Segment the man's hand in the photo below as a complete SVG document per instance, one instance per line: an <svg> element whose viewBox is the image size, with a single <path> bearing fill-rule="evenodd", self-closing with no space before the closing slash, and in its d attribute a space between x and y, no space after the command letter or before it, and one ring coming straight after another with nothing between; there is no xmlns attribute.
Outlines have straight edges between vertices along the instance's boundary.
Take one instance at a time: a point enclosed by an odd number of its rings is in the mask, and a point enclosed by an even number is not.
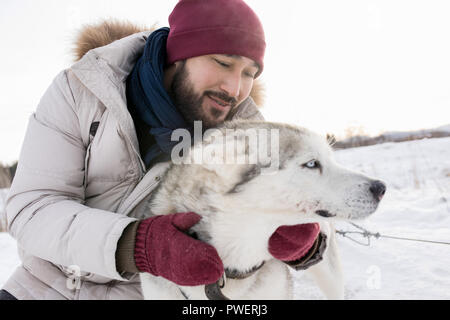
<svg viewBox="0 0 450 320"><path fill-rule="evenodd" d="M207 243L197 240L187 235L186 231L201 220L201 216L192 212L186 213L178 213L167 215L161 215L149 218L140 222L137 232L134 255L137 268L142 272L147 272L156 276L161 276L179 285L192 286L208 284L216 282L224 272L224 268L221 260L217 253L216 249Z"/></svg>
<svg viewBox="0 0 450 320"><path fill-rule="evenodd" d="M326 235L320 232L320 226L316 223L309 223L290 226L280 226L272 235L269 239L269 252L276 258L284 262L296 270L302 270L306 269L322 260L322 256L326 248Z"/></svg>

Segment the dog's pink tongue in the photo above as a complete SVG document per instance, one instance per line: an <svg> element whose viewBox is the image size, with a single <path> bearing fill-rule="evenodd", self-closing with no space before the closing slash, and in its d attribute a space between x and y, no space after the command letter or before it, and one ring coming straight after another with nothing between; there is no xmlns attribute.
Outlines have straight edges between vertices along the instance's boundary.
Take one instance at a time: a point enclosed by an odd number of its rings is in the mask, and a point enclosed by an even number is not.
<svg viewBox="0 0 450 320"><path fill-rule="evenodd" d="M269 252L276 258L283 261L292 261L297 260L306 255L306 254L313 245L320 232L320 226L316 223L310 223L308 224L302 224L290 226L280 226L272 235L269 240Z"/></svg>

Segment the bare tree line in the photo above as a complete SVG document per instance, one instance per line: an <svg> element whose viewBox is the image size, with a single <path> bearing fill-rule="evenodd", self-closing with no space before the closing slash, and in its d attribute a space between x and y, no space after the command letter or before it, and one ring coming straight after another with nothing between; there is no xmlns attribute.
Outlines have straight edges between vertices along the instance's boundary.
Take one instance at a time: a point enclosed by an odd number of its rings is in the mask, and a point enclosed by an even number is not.
<svg viewBox="0 0 450 320"><path fill-rule="evenodd" d="M395 133L386 133L375 137L371 137L364 135L353 135L346 138L342 140L336 140L335 136L331 134L328 134L328 141L333 140L335 141L333 145L334 149L344 149L351 148L374 145L389 142L400 142L418 140L428 138L435 138L450 137L450 131L428 130L422 130L420 131L411 132L407 133L403 132Z"/></svg>
<svg viewBox="0 0 450 320"><path fill-rule="evenodd" d="M0 163L0 189L10 188L12 180L15 174L15 173L17 166L17 162L14 163L14 164L10 166L6 166ZM0 196L3 199L0 199L0 204L4 204L0 206L0 232L2 232L6 231L7 227L6 214L4 205L6 200L6 193L2 192L1 191Z"/></svg>
<svg viewBox="0 0 450 320"><path fill-rule="evenodd" d="M0 189L5 188L9 188L16 171L17 166L17 162L16 161L13 165L9 166L4 165L0 163Z"/></svg>

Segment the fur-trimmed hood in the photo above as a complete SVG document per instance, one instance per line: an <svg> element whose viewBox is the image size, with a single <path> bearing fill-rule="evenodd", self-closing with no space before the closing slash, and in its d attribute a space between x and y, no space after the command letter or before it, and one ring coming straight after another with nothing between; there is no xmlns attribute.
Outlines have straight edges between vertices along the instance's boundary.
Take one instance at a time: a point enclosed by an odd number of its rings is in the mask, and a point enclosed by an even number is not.
<svg viewBox="0 0 450 320"><path fill-rule="evenodd" d="M80 60L89 50L104 46L130 35L144 31L151 31L155 29L155 27L138 26L127 21L110 20L106 21L106 20L99 23L84 25L77 34L74 45L73 52L76 61ZM262 106L264 102L264 88L260 80L255 80L252 90L250 94L257 106Z"/></svg>

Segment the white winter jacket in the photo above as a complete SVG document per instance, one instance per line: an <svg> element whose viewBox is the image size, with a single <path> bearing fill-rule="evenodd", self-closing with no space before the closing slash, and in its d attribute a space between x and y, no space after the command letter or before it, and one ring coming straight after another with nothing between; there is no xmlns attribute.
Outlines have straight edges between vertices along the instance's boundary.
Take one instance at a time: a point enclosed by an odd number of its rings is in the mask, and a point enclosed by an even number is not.
<svg viewBox="0 0 450 320"><path fill-rule="evenodd" d="M70 68L59 73L42 98L35 113L31 116L21 152L17 171L8 196L6 207L9 231L16 240L22 263L9 279L3 288L19 299L142 299L138 274L119 274L116 269L115 254L117 243L125 227L140 217L133 217L133 208L155 188L167 167L166 163L160 163L147 171L139 153L139 147L133 121L126 106L125 82L137 58L141 55L146 39L150 32L141 32L92 50ZM262 119L250 97L239 106L232 118ZM99 123L96 133L92 134L91 126L95 121Z"/></svg>

